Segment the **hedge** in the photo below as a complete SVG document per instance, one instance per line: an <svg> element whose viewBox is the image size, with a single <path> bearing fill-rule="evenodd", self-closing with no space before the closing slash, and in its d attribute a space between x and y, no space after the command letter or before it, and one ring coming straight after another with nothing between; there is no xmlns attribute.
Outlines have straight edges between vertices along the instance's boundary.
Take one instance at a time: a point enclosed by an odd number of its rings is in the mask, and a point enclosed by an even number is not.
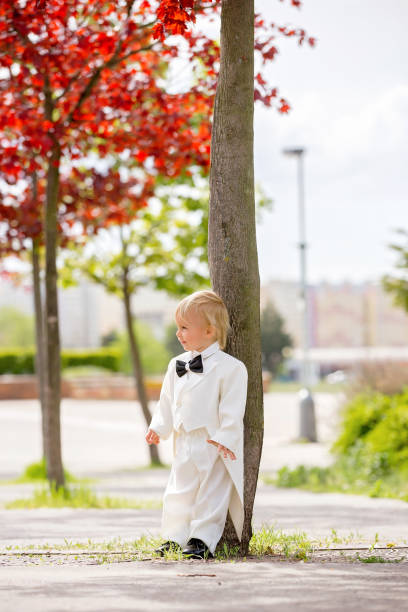
<svg viewBox="0 0 408 612"><path fill-rule="evenodd" d="M106 368L108 370L116 372L120 371L119 363L120 361L120 352L117 348L109 347L103 347L96 349L63 349L61 352L61 364L62 368L77 366L90 365ZM35 370L35 348L10 348L8 349L0 349L0 374L34 374Z"/></svg>

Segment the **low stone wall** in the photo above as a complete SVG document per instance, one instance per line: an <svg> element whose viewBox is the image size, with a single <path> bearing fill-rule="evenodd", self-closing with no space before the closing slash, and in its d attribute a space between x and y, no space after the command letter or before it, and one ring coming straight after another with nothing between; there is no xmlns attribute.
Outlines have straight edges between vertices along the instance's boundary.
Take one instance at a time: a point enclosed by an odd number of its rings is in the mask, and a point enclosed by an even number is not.
<svg viewBox="0 0 408 612"><path fill-rule="evenodd" d="M62 397L80 399L112 399L137 400L138 397L133 377L120 374L115 374L104 377L82 377L66 379L62 377L61 390ZM38 389L36 375L0 375L0 400L13 399L38 399ZM147 377L145 381L147 395L149 400L158 400L163 379L159 376L154 378ZM263 381L263 388L265 392L270 382L270 377L264 372Z"/></svg>
<svg viewBox="0 0 408 612"><path fill-rule="evenodd" d="M61 385L61 391L62 397L81 399L113 399L136 400L138 398L133 377L124 375L113 375L105 377L82 377L66 379L62 378ZM34 399L38 398L38 388L36 376L32 375L0 375L0 400L11 399ZM145 382L147 394L149 400L156 400L159 398L162 381L162 376L154 379L147 378Z"/></svg>

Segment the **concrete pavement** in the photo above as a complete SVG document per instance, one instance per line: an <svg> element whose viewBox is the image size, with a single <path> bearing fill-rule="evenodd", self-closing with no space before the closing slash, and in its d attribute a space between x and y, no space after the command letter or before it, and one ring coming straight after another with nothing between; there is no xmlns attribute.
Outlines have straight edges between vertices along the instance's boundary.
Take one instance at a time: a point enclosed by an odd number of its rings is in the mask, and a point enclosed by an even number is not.
<svg viewBox="0 0 408 612"><path fill-rule="evenodd" d="M165 562L161 560L153 562L122 563L97 566L59 566L0 568L0 608L2 612L17 612L28 609L32 612L99 612L192 611L217 610L221 612L256 610L298 612L357 611L368 609L372 612L387 612L391 610L405 610L407 599L407 566L372 564L309 564L305 562L257 561L218 564L202 561Z"/></svg>
<svg viewBox="0 0 408 612"><path fill-rule="evenodd" d="M204 610L216 606L218 610L279 609L307 611L328 610L362 610L387 611L393 607L404 609L408 596L408 553L402 548L392 556L393 563L364 563L322 554L309 561L289 560L275 557L263 560L253 559L226 562L193 560L169 561L162 559L118 562L96 565L89 559L64 559L59 566L57 559L29 564L30 558L0 556L0 612L15 612L29 605L30 612L159 610ZM93 486L98 494L160 500L168 477L168 469L141 470L147 458L143 423L133 402L83 402L64 400L62 404L63 445L64 465L76 475L95 476L100 480ZM334 532L344 540L343 546L369 546L378 537L377 547L390 544L408 545L408 504L398 500L369 498L355 495L313 493L294 489L281 489L259 482L253 516L254 529L268 524L289 534L304 531L312 539L330 538ZM8 546L34 546L93 541L133 540L143 535L159 535L161 510L38 508L33 510L0 510L0 553ZM295 395L282 393L265 395L265 435L260 472L273 472L281 466L303 463L325 465L331 461L328 445L335 435L340 397L323 394L317 395L318 444L292 444L297 433L297 399ZM3 480L17 475L27 463L38 459L40 446L39 411L35 402L0 402L0 474ZM33 485L0 485L0 503L31 494ZM172 449L170 440L160 444L163 459L170 464ZM388 557L384 551L373 550L374 555Z"/></svg>
<svg viewBox="0 0 408 612"><path fill-rule="evenodd" d="M377 532L382 542L397 542L403 545L408 544L408 503L398 500L332 493L314 493L297 489L278 488L259 482L255 500L253 522L256 530L264 524L271 525L288 533L304 531L312 538L329 537L333 530L345 538L354 532L357 542L371 543ZM64 543L65 538L75 541L85 541L89 538L99 541L120 537L124 539L135 539L144 534L159 535L161 510L114 509L37 508L26 510L10 510L0 509L0 547L16 544L27 546L44 542L55 543ZM152 483L152 471L141 471L131 475L118 473L114 479L95 485L96 492L138 498L144 496L160 500L167 480L168 470L154 470L156 483ZM13 498L22 496L17 487L3 486L0 490L6 489L9 495L14 489Z"/></svg>
<svg viewBox="0 0 408 612"><path fill-rule="evenodd" d="M144 437L146 429L138 402L114 400L83 400L63 399L61 403L61 435L64 466L76 475L101 474L143 467L148 463L149 453ZM334 437L341 396L337 394L322 393L316 394L316 414L319 444L299 445L294 457L287 443L298 435L298 404L297 395L293 393L271 393L264 395L265 432L261 466L261 470L273 470L281 465L305 462L325 464L331 461L327 449L327 442ZM41 425L39 405L36 400L8 400L0 402L0 480L16 477L31 462L38 461L41 455ZM172 457L172 438L159 444L163 460L170 464ZM156 402L151 402L152 411Z"/></svg>

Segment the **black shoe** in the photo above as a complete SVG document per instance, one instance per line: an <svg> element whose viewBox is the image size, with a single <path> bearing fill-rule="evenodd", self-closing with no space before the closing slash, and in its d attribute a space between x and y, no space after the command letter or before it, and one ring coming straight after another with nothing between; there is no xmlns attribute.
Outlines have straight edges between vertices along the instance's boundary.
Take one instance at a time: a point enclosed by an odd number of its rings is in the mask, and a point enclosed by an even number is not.
<svg viewBox="0 0 408 612"><path fill-rule="evenodd" d="M171 550L169 549L173 549L175 553L176 551L181 550L181 546L176 542L174 541L168 540L165 542L160 546L156 549L153 551L163 556L165 552Z"/></svg>
<svg viewBox="0 0 408 612"><path fill-rule="evenodd" d="M190 538L187 543L186 547L182 550L182 554L191 558L197 558L201 559L210 558L214 558L214 555L210 551L208 547L201 539L195 538Z"/></svg>

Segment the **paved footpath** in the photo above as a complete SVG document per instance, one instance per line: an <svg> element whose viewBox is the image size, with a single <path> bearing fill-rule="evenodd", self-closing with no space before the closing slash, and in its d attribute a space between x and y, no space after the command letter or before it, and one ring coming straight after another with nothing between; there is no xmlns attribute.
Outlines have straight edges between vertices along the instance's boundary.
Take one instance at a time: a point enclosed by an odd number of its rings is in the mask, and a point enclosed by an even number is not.
<svg viewBox="0 0 408 612"><path fill-rule="evenodd" d="M95 612L150 611L192 611L217 610L221 611L282 610L301 612L354 611L387 612L391 610L406 610L407 594L407 567L381 564L353 565L269 562L211 563L198 560L186 562L146 562L124 563L96 566L70 566L2 568L0 572L0 609L4 612L17 612L21 610L36 612L90 611Z"/></svg>
<svg viewBox="0 0 408 612"><path fill-rule="evenodd" d="M368 548L378 538L373 553L389 562L364 563L342 553L317 553L306 561L276 557L223 562L194 560L172 561L147 557L143 560L121 561L101 564L81 555L79 559L54 557L51 561L0 555L0 612L16 612L28 608L32 612L92 611L107 612L158 610L249 610L253 609L300 611L353 610L387 611L393 609L407 610L408 592L408 548L408 514L408 504L398 500L369 498L355 495L317 494L295 489L281 489L259 482L252 521L255 529L267 524L288 534L303 531L311 538L324 540L335 532L343 541L331 546ZM150 470L123 468L132 450L122 446L129 433L123 424L130 415L114 412L118 406L125 412L131 408L127 403L102 405L100 418L96 427L93 418L94 405L69 403L64 406L65 423L63 445L68 467L78 475L97 476L100 480L94 486L97 493L118 496L160 500L168 475L168 469ZM92 541L96 543L119 537L123 540L133 540L142 535L159 535L161 509L145 510L122 509L116 510L70 509L0 510L0 511L0 551L5 552L7 546L50 545ZM273 472L280 464L314 463L325 464L329 461L328 444L335 405L328 396L321 397L319 420L320 443L315 445L295 444L291 441L296 431L294 395L270 394L266 399L265 438L260 472ZM34 419L33 406L28 402L13 406L4 402L0 406L0 431L9 433L5 446L12 451L8 463L4 461L4 445L0 445L0 473L3 479L19 473L21 457L16 451L17 442L21 437L26 444L22 453L26 462L35 458L36 438L28 435ZM30 485L4 485L0 485L0 505L11 499L28 495L34 488ZM165 461L171 461L171 444L167 441L160 447ZM135 464L143 465L142 443ZM380 550L391 543L401 548ZM78 453L75 445L80 442L82 447ZM87 449L82 446L87 433ZM137 425L136 436L144 427ZM368 552L359 551L363 558ZM100 449L103 440L108 444Z"/></svg>
<svg viewBox="0 0 408 612"><path fill-rule="evenodd" d="M245 561L225 562L193 560L174 561L151 559L98 564L89 558L79 560L56 557L40 565L38 559L4 558L0 563L0 612L15 612L29 608L30 612L47 612L80 611L111 612L157 610L251 610L293 610L306 612L369 609L373 611L405 610L408 599L408 552L407 548L393 551L375 550L371 553L390 560L386 563L365 563L352 559L356 552L350 552L346 561L341 555L345 553L323 553L306 561L273 557L262 561L249 558ZM304 531L312 538L330 537L334 528L339 538L344 535L346 543L331 545L338 547L356 546L369 547L378 533L377 547L391 543L408 546L407 524L408 505L398 501L337 494L316 494L293 489L281 489L259 483L254 512L254 529L266 524L289 533ZM159 535L160 510L102 510L64 509L0 510L0 549L4 551L7 544L19 545L58 544L91 540L96 543L120 537L122 541L133 540L142 535ZM136 478L118 474L114 486L137 494L138 487L161 488L167 477L167 471L157 470L155 476L139 472ZM101 488L110 490L108 481ZM360 551L362 557L369 553Z"/></svg>

